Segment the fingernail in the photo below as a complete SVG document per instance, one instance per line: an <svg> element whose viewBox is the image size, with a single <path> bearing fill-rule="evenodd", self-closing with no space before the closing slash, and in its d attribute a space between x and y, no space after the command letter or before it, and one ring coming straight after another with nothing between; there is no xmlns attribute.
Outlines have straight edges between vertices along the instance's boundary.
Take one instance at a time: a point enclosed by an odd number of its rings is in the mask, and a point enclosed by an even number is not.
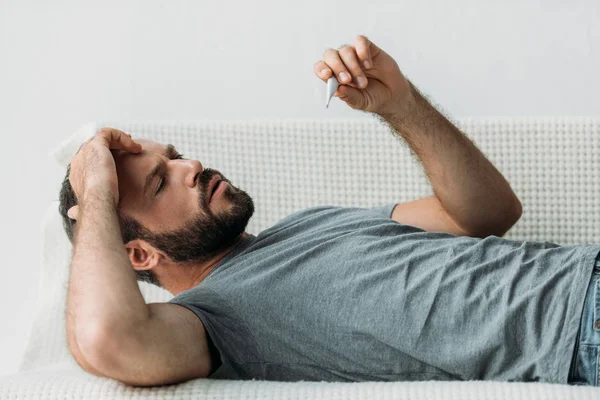
<svg viewBox="0 0 600 400"><path fill-rule="evenodd" d="M328 69L322 69L321 73L323 76L327 75Z"/></svg>
<svg viewBox="0 0 600 400"><path fill-rule="evenodd" d="M365 86L366 82L365 78L363 77L357 77L357 81L358 85L362 87Z"/></svg>
<svg viewBox="0 0 600 400"><path fill-rule="evenodd" d="M370 69L370 64L368 60L365 60L363 64L364 64L364 67L368 69L369 67Z"/></svg>
<svg viewBox="0 0 600 400"><path fill-rule="evenodd" d="M348 79L348 75L346 73L342 72L339 75L340 81L346 81Z"/></svg>

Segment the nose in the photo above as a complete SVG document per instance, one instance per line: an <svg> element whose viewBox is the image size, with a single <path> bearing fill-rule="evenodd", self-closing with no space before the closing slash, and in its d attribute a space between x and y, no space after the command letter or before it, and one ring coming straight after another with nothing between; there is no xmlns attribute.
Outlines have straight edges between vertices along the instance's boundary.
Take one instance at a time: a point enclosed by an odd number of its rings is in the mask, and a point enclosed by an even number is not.
<svg viewBox="0 0 600 400"><path fill-rule="evenodd" d="M196 180L197 175L202 173L203 169L202 164L197 160L176 160L180 162L185 165L187 169L185 177L185 182L189 187L193 187L197 186L198 182Z"/></svg>

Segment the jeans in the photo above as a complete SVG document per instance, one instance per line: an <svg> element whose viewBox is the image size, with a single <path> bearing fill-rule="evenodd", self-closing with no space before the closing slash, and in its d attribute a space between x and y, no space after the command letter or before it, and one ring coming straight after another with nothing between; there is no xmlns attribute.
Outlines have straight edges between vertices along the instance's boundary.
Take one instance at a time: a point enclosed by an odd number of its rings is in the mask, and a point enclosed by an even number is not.
<svg viewBox="0 0 600 400"><path fill-rule="evenodd" d="M600 386L600 378L599 374L600 362L600 260L597 258L587 290L579 331L571 364L568 377L568 384L577 385L585 385Z"/></svg>

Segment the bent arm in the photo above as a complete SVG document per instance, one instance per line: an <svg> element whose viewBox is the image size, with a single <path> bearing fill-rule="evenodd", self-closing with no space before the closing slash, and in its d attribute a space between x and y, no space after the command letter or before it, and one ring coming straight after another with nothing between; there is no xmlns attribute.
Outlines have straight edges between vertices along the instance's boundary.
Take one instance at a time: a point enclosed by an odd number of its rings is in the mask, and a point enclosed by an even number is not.
<svg viewBox="0 0 600 400"><path fill-rule="evenodd" d="M134 271L130 263L122 241L118 218L111 193L105 189L92 189L85 192L85 198L81 200L75 236L67 296L67 333L72 353L76 358L84 358L78 363L90 363L97 370L90 356L103 333L109 330L118 335L122 332L131 332L133 328L142 324L149 319L150 311L139 289ZM107 371L100 370L104 375Z"/></svg>
<svg viewBox="0 0 600 400"><path fill-rule="evenodd" d="M206 330L198 317L191 310L177 304L165 303L150 303L151 318L143 323L138 325L131 332L117 332L108 330L99 335L93 350L88 353L92 364L109 377L133 386L151 386L176 383L198 378L207 378L212 368Z"/></svg>
<svg viewBox="0 0 600 400"><path fill-rule="evenodd" d="M410 100L403 110L399 106L397 114L379 115L390 128L404 139L423 164L426 173L432 185L434 193L451 220L463 230L474 236L484 237L493 234L501 237L520 217L522 212L521 203L504 177L464 134L429 103L411 83Z"/></svg>

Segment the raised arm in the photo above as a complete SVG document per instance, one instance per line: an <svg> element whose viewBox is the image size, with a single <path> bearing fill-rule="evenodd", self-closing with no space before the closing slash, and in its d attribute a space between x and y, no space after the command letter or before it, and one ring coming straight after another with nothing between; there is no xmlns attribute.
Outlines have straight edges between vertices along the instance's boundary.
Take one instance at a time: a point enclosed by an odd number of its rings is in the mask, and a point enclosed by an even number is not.
<svg viewBox="0 0 600 400"><path fill-rule="evenodd" d="M402 74L396 61L364 36L356 36L353 46L342 46L339 50L329 49L325 52L323 61L318 61L314 67L315 74L325 82L333 73L341 83L335 95L355 109L371 112L388 125L394 133L403 138L420 160L431 183L435 195L395 206L395 220L429 230L436 230L481 237L494 234L501 236L520 218L522 210L521 203L508 183L500 173L462 132L432 106Z"/></svg>
<svg viewBox="0 0 600 400"><path fill-rule="evenodd" d="M445 222L455 226L469 236L484 237L491 235L502 236L517 222L522 212L521 203L504 177L473 143L454 125L431 105L411 83L406 106L393 111L380 114L381 119L386 122L393 132L404 139L421 162L433 188L434 196L398 205L394 211L395 217L408 224L412 221L419 223L414 217L421 214L424 224L434 222L426 216L436 217L433 211L441 208L448 217ZM445 218L436 218L434 226L438 228ZM431 214L426 213L426 209L432 210Z"/></svg>

